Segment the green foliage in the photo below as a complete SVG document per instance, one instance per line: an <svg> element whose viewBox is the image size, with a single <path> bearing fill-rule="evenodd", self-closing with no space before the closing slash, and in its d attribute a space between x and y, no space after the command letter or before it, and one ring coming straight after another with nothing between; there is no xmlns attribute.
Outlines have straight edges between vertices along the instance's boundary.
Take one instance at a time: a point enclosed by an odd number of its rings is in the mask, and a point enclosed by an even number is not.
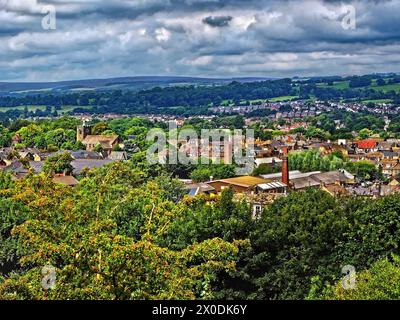
<svg viewBox="0 0 400 320"><path fill-rule="evenodd" d="M86 148L81 143L76 142L76 127L79 123L79 121L73 118L64 116L52 121L48 120L38 121L34 123L23 121L17 121L11 124L8 131L4 131L3 135L0 126L0 145L8 146L11 142L11 135L17 133L21 135L22 142L20 147L33 147L50 152L60 149L69 150L77 150Z"/></svg>
<svg viewBox="0 0 400 320"><path fill-rule="evenodd" d="M318 171L331 171L339 169L343 169L347 167L347 162L343 159L343 155L339 156L335 153L325 156L321 156L318 150L312 150L310 151L305 151L299 152L289 153L289 165L291 170L299 170L303 172Z"/></svg>
<svg viewBox="0 0 400 320"><path fill-rule="evenodd" d="M99 122L93 126L91 134L92 133L94 135L102 135L103 133L104 132L108 130L108 124L104 122Z"/></svg>
<svg viewBox="0 0 400 320"><path fill-rule="evenodd" d="M11 135L10 131L6 128L4 128L1 124L0 127L0 147L9 147L11 144Z"/></svg>
<svg viewBox="0 0 400 320"><path fill-rule="evenodd" d="M251 212L249 206L244 200L237 203L233 201L233 194L231 190L227 189L217 198L215 203L210 203L202 196L192 199L187 199L176 209L174 221L168 225L163 236L159 240L162 244L175 249L180 249L186 246L194 243L201 242L214 237L220 237L227 241L240 240L245 240L254 226L254 222L251 217Z"/></svg>
<svg viewBox="0 0 400 320"><path fill-rule="evenodd" d="M43 129L39 126L35 124L31 124L26 127L21 128L17 133L21 136L22 141L25 146L30 147L35 147L36 143L35 142L37 137L42 135L43 133Z"/></svg>
<svg viewBox="0 0 400 320"><path fill-rule="evenodd" d="M45 161L45 163L42 169L43 172L49 175L56 174L64 174L64 173L68 175L72 173L73 169L73 167L70 163L74 160L73 159L70 154L71 153L66 152L59 154L58 154L48 157Z"/></svg>
<svg viewBox="0 0 400 320"><path fill-rule="evenodd" d="M76 140L76 131L74 130L66 130L59 128L58 129L52 130L47 132L44 136L45 141L44 148L42 147L43 149L50 145L54 145L59 148L66 145L68 146L69 144L73 146Z"/></svg>
<svg viewBox="0 0 400 320"><path fill-rule="evenodd" d="M199 298L208 299L214 296L210 285L220 271L234 270L239 243L234 242L230 243L216 237L188 245L178 251L158 245L157 239L175 219L173 213L175 204L168 199L170 194L160 189L154 181L141 185L142 175L126 163L116 163L106 168L95 170L75 189L52 183L50 179L44 176L32 176L25 180L19 181L0 209L6 213L14 213L10 206L15 206L15 202L9 200L17 196L18 202L25 210L26 216L13 214L13 220L9 220L8 229L2 229L7 239L7 244L16 244L12 247L18 254L18 263L9 277L0 279L0 298L5 299L192 299ZM46 292L41 286L42 275L41 270L44 265L55 266L57 277L55 288ZM1 221L6 222L7 214L1 214ZM2 250L7 250L2 241Z"/></svg>
<svg viewBox="0 0 400 320"><path fill-rule="evenodd" d="M94 151L100 153L102 153L104 150L100 143L96 144L93 150Z"/></svg>
<svg viewBox="0 0 400 320"><path fill-rule="evenodd" d="M273 173L277 173L281 171L281 167L279 166L273 166L263 163L265 164L260 164L259 166L254 169L252 175L255 176L264 175Z"/></svg>
<svg viewBox="0 0 400 320"><path fill-rule="evenodd" d="M184 184L180 181L175 179L171 179L167 176L166 175L162 175L162 176L157 177L156 176L155 181L159 187L162 191L159 196L165 199L173 202L176 203L180 202L187 193L187 191Z"/></svg>
<svg viewBox="0 0 400 320"><path fill-rule="evenodd" d="M14 186L14 182L11 174L3 171L0 171L0 190L8 189L13 187Z"/></svg>
<svg viewBox="0 0 400 320"><path fill-rule="evenodd" d="M256 289L250 296L257 299L303 299L310 289L310 277L318 275L325 281L331 281L339 271L336 253L337 247L341 242L350 225L346 220L346 205L340 206L339 201L322 191L309 190L304 192L292 193L286 198L278 200L265 210L254 232L251 236L252 245L254 252L250 260L252 280Z"/></svg>
<svg viewBox="0 0 400 320"><path fill-rule="evenodd" d="M398 213L400 212L399 194L395 194L375 201L371 201L367 204L358 208L355 214L355 219L353 223L353 227L348 235L348 243L343 247L343 251L349 264L362 268L366 267L378 259L386 256L391 253L400 254L399 246L400 242L400 221Z"/></svg>
<svg viewBox="0 0 400 320"><path fill-rule="evenodd" d="M72 157L67 153L60 153L47 159L41 175L29 174L25 180L16 181L8 174L0 172L0 298L7 299L289 299L343 299L396 298L398 289L394 284L398 281L398 258L391 258L393 254L400 255L400 194L379 199L335 198L322 191L310 190L290 194L266 206L259 220L252 219L252 205L226 188L220 195L188 197L185 185L170 177L191 178L197 182L235 176L233 165L149 165L146 160L146 128L163 126L159 124L150 124L142 118L113 120L97 127L103 133L114 132L124 137L131 156L129 161L119 162L84 172L77 187L71 188L53 183L49 176L55 173L70 173ZM75 139L76 120L63 116L55 126L52 121L15 122L7 129L0 127L7 137L19 131L24 144L48 150L84 148ZM303 171L347 169L365 180L379 178L379 172L372 163L365 161L352 163L339 151L323 157L317 150L289 154L290 168ZM358 272L359 288L352 292L343 292L340 287L341 267L352 264ZM314 126L299 131L310 136L328 137L338 133L332 117L318 116L322 130ZM234 116L210 121L202 119L194 120L190 125L197 131L202 125L236 127L242 124L243 118ZM57 287L46 292L41 288L41 267L52 264L57 270ZM364 129L366 123L374 123L376 128L382 124L373 117L365 116L361 120ZM343 114L341 120L354 127L352 115ZM270 167L261 165L253 174L268 173ZM265 126L255 126L261 137ZM18 152L12 152L8 158L18 159Z"/></svg>
<svg viewBox="0 0 400 320"><path fill-rule="evenodd" d="M379 171L373 163L367 160L363 160L355 162L349 162L339 150L323 157L317 150L312 150L310 151L305 151L289 153L289 166L291 170L299 170L303 172L318 171L332 171L340 169L345 169L354 174L362 180L372 180L377 178L381 178Z"/></svg>
<svg viewBox="0 0 400 320"><path fill-rule="evenodd" d="M221 179L230 178L235 176L235 167L232 165L226 165L223 164L219 165L212 165L210 166L200 165L195 169L191 172L190 177L194 182L202 182L209 181L211 177L214 179Z"/></svg>
<svg viewBox="0 0 400 320"><path fill-rule="evenodd" d="M360 139L365 139L369 138L372 134L372 131L367 128L365 128L359 131L359 135Z"/></svg>
<svg viewBox="0 0 400 320"><path fill-rule="evenodd" d="M196 169L191 173L190 178L195 182L203 182L208 181L211 179L212 175L212 170L209 168L198 168L200 169Z"/></svg>
<svg viewBox="0 0 400 320"><path fill-rule="evenodd" d="M356 162L348 163L347 167L351 172L355 174L363 180L371 180L379 178L381 178L380 174L374 163L371 162L367 160L362 160Z"/></svg>
<svg viewBox="0 0 400 320"><path fill-rule="evenodd" d="M311 138L316 138L320 139L324 141L328 140L330 137L330 136L329 132L323 131L322 129L312 126L310 126L305 132L305 137L310 139Z"/></svg>
<svg viewBox="0 0 400 320"><path fill-rule="evenodd" d="M397 256L392 256L391 262L387 259L380 260L375 263L367 270L356 273L356 285L354 289L349 289L345 290L342 285L342 282L338 282L335 286L329 287L325 290L325 294L321 298L333 300L400 300L400 258Z"/></svg>

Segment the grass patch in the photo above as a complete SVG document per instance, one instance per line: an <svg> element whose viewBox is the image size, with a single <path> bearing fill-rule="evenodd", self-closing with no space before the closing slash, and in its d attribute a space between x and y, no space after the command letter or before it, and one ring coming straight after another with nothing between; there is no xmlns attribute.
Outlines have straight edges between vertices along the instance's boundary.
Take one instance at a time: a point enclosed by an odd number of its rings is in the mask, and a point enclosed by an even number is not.
<svg viewBox="0 0 400 320"><path fill-rule="evenodd" d="M282 97L277 97L269 99L267 100L271 102L276 102L289 101L293 99L297 99L300 97L298 96L280 96Z"/></svg>
<svg viewBox="0 0 400 320"><path fill-rule="evenodd" d="M394 101L390 99L379 99L377 100L364 100L361 102L366 103L391 103Z"/></svg>
<svg viewBox="0 0 400 320"><path fill-rule="evenodd" d="M89 106L62 106L60 111L59 109L58 112L59 114L63 114L69 112L70 112L77 108L82 108L88 110L89 110L93 107ZM0 106L0 112L5 112L11 110L18 110L23 111L25 108L25 106L9 107L4 107ZM46 108L46 106L42 105L29 105L28 107L27 105L28 111L33 112L39 109L39 110L44 111Z"/></svg>
<svg viewBox="0 0 400 320"><path fill-rule="evenodd" d="M372 89L381 91L386 92L392 91L393 90L398 93L399 91L400 93L400 83L396 83L398 84L389 84L381 86L374 85L370 86L371 88Z"/></svg>
<svg viewBox="0 0 400 320"><path fill-rule="evenodd" d="M332 88L340 90L343 89L348 89L349 87L349 81L337 81L339 82L334 82L331 86L325 83L319 83L318 82L317 87L324 88Z"/></svg>

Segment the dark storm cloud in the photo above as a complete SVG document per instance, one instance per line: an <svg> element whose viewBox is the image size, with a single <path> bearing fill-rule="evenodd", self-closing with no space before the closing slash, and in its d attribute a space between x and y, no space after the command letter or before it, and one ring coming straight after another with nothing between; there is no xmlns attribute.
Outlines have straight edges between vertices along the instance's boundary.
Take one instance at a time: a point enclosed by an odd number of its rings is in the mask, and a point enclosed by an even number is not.
<svg viewBox="0 0 400 320"><path fill-rule="evenodd" d="M270 0L87 0L0 0L0 76L2 80L50 80L139 75L244 76L283 76L329 74L349 74L391 71L400 71L400 18L400 0L384 1L288 0L284 1ZM57 14L57 29L48 31L42 29L43 7L50 4L55 6ZM348 30L343 27L342 21L348 14L349 5L356 10L356 30Z"/></svg>
<svg viewBox="0 0 400 320"><path fill-rule="evenodd" d="M205 17L202 21L204 21L202 22L212 27L224 27L229 26L230 21L234 18L230 16L215 16L217 17L211 16L207 16L209 17Z"/></svg>

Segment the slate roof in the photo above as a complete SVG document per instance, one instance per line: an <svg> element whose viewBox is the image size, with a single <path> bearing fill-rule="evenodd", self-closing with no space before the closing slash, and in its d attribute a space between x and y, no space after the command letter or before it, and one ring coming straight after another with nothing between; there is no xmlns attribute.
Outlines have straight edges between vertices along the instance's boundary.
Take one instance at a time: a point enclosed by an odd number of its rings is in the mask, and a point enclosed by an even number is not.
<svg viewBox="0 0 400 320"><path fill-rule="evenodd" d="M103 157L100 153L92 151L80 150L76 151L69 152L74 159L103 159Z"/></svg>
<svg viewBox="0 0 400 320"><path fill-rule="evenodd" d="M107 159L103 159L99 160L93 159L88 160L86 159L79 159L72 161L72 165L74 169L73 172L74 175L78 175L81 174L82 170L85 168L91 169L95 168L98 168L110 163L114 161L113 160Z"/></svg>
<svg viewBox="0 0 400 320"><path fill-rule="evenodd" d="M312 177L308 176L308 177L294 179L290 179L290 184L293 185L294 189L303 189L305 188L319 186L320 184L321 183Z"/></svg>
<svg viewBox="0 0 400 320"><path fill-rule="evenodd" d="M331 172L326 172L318 174L313 175L312 177L318 181L319 181L325 184L334 184L337 182L345 182L351 178L346 176L345 174L339 171L329 171Z"/></svg>

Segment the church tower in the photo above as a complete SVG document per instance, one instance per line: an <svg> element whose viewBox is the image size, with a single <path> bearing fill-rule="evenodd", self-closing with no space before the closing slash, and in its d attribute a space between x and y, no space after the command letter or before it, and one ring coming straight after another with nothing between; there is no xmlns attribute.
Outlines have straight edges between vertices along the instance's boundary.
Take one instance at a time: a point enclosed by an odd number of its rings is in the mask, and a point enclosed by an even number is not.
<svg viewBox="0 0 400 320"><path fill-rule="evenodd" d="M83 125L77 126L77 141L78 141L82 142L87 136L91 134L91 130L92 126L88 125L84 122L83 121Z"/></svg>

